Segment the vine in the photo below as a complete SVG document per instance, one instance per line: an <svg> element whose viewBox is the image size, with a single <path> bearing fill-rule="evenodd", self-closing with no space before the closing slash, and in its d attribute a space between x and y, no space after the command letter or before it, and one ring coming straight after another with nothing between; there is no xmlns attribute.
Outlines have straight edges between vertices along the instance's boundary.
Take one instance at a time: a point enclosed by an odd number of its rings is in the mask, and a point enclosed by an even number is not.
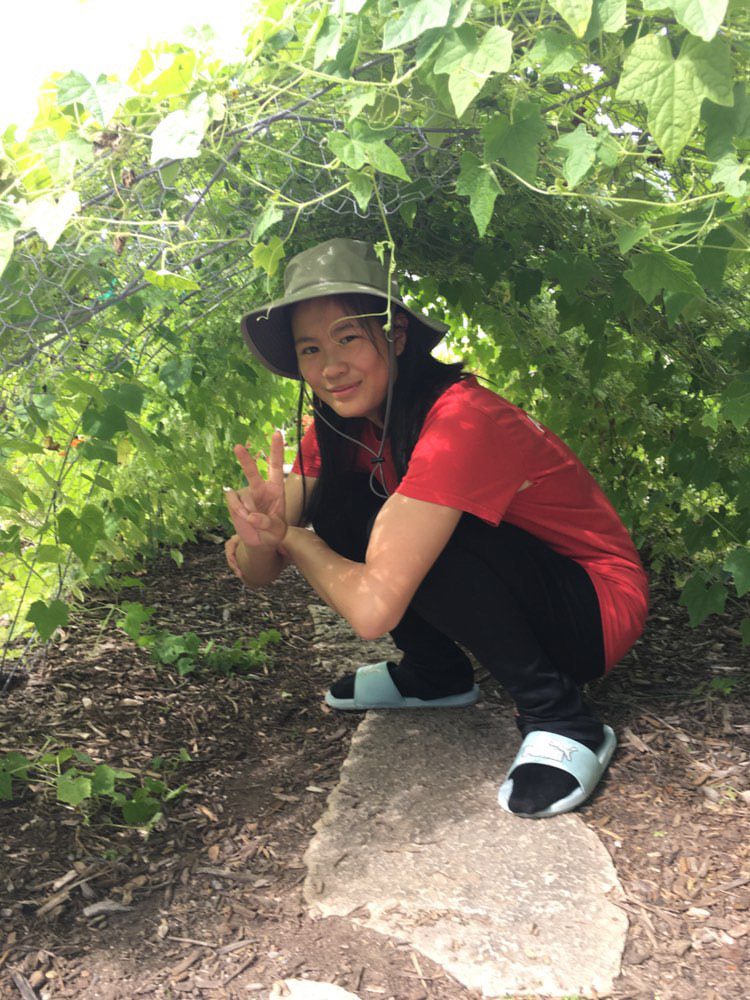
<svg viewBox="0 0 750 1000"><path fill-rule="evenodd" d="M392 246L413 297L451 322L450 347L570 441L596 473L655 565L671 568L694 624L750 592L750 351L744 302L748 246L750 99L747 93L749 8L738 0L521 0L508 4L462 0L345 0L293 4L264 0L246 37L246 60L223 66L199 38L192 49L166 42L144 52L128 78L89 80L78 71L52 77L41 95L39 117L25 137L10 124L0 138L0 369L3 375L0 487L1 617L7 655L16 656L27 634L52 638L87 581L97 583L161 546L174 552L200 529L225 525L220 486L235 476L230 445L245 440L256 451L292 411L289 387L255 365L237 337L237 318L247 306L277 292L284 258L320 239L347 234Z"/></svg>

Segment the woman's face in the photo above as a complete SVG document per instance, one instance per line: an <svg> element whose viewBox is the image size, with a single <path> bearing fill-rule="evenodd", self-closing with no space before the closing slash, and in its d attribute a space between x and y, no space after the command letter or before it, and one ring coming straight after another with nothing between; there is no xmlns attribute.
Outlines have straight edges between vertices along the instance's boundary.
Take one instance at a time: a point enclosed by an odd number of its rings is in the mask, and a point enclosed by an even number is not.
<svg viewBox="0 0 750 1000"><path fill-rule="evenodd" d="M327 296L304 301L293 308L291 323L300 375L316 395L342 417L365 417L381 427L388 382L388 345L379 322L374 318L356 318L342 303ZM399 314L394 322L393 333L396 356L402 352L405 342L405 315Z"/></svg>

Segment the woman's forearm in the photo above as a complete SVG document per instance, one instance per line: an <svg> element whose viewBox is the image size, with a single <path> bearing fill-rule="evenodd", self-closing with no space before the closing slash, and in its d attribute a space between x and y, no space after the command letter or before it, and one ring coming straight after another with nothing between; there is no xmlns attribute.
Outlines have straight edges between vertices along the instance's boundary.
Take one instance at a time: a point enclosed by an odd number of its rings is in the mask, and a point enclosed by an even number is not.
<svg viewBox="0 0 750 1000"><path fill-rule="evenodd" d="M377 576L370 571L366 564L350 560L333 551L313 532L305 529L290 527L281 546L302 574L325 602L345 618L363 639L376 639L397 624L403 613L403 608L394 609L393 595L388 592L388 588L379 586Z"/></svg>

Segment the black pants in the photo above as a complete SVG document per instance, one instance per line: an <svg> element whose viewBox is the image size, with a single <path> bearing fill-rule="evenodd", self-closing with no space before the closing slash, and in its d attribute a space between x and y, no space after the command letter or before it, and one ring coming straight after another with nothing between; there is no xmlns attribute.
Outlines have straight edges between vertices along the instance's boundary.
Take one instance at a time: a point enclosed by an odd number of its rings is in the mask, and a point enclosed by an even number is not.
<svg viewBox="0 0 750 1000"><path fill-rule="evenodd" d="M467 648L513 698L519 713L518 724L523 734L538 729L579 739L599 740L602 729L583 702L577 687L605 672L601 618L595 589L586 571L574 561L556 553L543 542L511 524L489 525L465 513L447 544L418 589L399 625L391 633L397 647L412 661L436 679L457 670L466 670L466 659L455 643ZM352 476L344 503L336 510L314 519L313 527L331 548L350 559L363 562L371 526L382 502L369 491L366 477Z"/></svg>

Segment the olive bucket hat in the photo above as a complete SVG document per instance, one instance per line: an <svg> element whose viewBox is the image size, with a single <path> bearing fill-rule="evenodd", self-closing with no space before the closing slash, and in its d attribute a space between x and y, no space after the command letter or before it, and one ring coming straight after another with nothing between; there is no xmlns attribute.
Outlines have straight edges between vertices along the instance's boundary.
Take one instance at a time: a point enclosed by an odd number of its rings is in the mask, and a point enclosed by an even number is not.
<svg viewBox="0 0 750 1000"><path fill-rule="evenodd" d="M304 251L290 259L284 274L284 296L245 315L241 321L241 330L248 347L266 367L276 374L295 379L300 379L291 331L291 305L321 296L355 293L388 298L388 272L369 243L345 238L335 238ZM390 301L401 308L411 317L410 332L424 339L427 350L432 350L448 329L446 324L412 310L401 298L396 280L392 279L390 287Z"/></svg>

